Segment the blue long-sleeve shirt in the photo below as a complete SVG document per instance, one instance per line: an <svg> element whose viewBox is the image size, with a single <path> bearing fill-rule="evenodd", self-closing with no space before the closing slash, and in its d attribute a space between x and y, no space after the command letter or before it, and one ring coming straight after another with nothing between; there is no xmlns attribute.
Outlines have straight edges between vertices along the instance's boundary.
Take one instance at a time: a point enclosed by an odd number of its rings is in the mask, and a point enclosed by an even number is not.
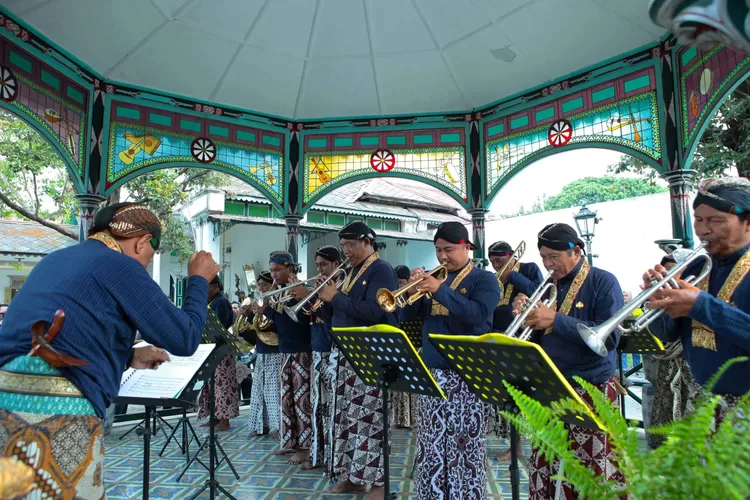
<svg viewBox="0 0 750 500"><path fill-rule="evenodd" d="M219 292L211 301L209 305L225 329L229 329L233 323L233 313L231 305L225 294Z"/></svg>
<svg viewBox="0 0 750 500"><path fill-rule="evenodd" d="M312 334L312 350L315 352L319 352L323 353L331 351L332 343L332 339L330 335L331 325L331 318L326 314L326 310L322 307L315 312L314 312L311 326Z"/></svg>
<svg viewBox="0 0 750 500"><path fill-rule="evenodd" d="M688 361L692 375L699 384L705 384L710 378L726 361L739 356L750 356L750 279L746 276L737 287L731 300L734 306L715 298L737 262L749 248L745 247L732 255L721 258L712 258L713 265L707 292L700 293L687 317L674 319L665 314L660 315L648 328L663 341L682 340L685 357ZM713 389L715 393L722 394L742 395L750 390L750 361L733 365L721 378ZM692 322L693 318L716 333L716 351L692 346ZM704 261L700 260L686 268L682 276L698 276L703 268Z"/></svg>
<svg viewBox="0 0 750 500"><path fill-rule="evenodd" d="M560 312L556 313L551 332L545 336L543 332L536 332L534 337L566 378L574 384L572 376L578 376L592 384L601 384L607 381L617 370L616 351L620 336L619 330L615 331L606 342L608 353L606 357L601 357L587 346L578 332L577 325L582 323L588 326L598 325L610 318L625 304L620 286L615 276L608 272L591 266L588 275L573 302L568 316ZM570 287L583 262L583 257L575 268L557 283L557 303L561 306Z"/></svg>
<svg viewBox="0 0 750 500"><path fill-rule="evenodd" d="M410 306L400 309L399 314L401 321L422 320L422 359L428 368L449 369L450 365L429 340L429 333L440 334L465 335L474 336L488 333L492 326L493 311L500 299L500 289L495 275L474 267L461 281L456 290L452 290L450 285L461 270L449 273L447 278L432 297L448 309L449 315L431 315L433 300L423 297Z"/></svg>
<svg viewBox="0 0 750 500"><path fill-rule="evenodd" d="M495 309L493 319L493 331L504 333L507 328L513 320L512 307L513 302L518 294L522 293L527 296L531 296L542 282L544 278L538 266L534 263L521 263L518 271L511 271L505 284L506 290L511 284L513 288L507 304L500 305Z"/></svg>
<svg viewBox="0 0 750 500"><path fill-rule="evenodd" d="M333 317L331 323L333 327L369 326L380 324L387 324L393 326L398 326L398 320L395 313L389 313L383 310L377 302L377 291L381 288L386 288L394 291L398 286L398 281L395 272L389 263L381 259L375 259L353 286L348 295L340 291L333 297L331 304L333 311ZM361 268L361 264L349 271L355 277Z"/></svg>
<svg viewBox="0 0 750 500"><path fill-rule="evenodd" d="M276 330L279 340L279 352L286 353L311 352L311 330L308 318L304 317L300 314L300 321L294 321L285 311L278 312L272 307L267 307L263 313L268 318L272 320L276 326ZM299 303L297 300L291 300L284 305L291 307Z"/></svg>
<svg viewBox="0 0 750 500"><path fill-rule="evenodd" d="M58 351L89 362L89 366L61 368L62 373L75 384L92 404L100 417L104 416L106 408L118 394L122 375L129 359L137 329L145 340L178 356L191 356L199 345L207 314L208 282L203 277L190 276L182 310L175 307L139 262L132 258L110 249L98 241L91 240L51 253L36 265L10 306L0 329L0 366L19 356L26 355L31 348L31 326L38 321L51 323L57 310L62 308L66 316L64 325L52 344Z"/></svg>

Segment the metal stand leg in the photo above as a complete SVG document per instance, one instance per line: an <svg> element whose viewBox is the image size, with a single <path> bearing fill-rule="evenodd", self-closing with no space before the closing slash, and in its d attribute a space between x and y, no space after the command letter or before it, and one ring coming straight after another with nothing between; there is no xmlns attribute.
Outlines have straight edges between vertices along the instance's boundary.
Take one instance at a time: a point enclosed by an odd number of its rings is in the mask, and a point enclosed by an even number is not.
<svg viewBox="0 0 750 500"><path fill-rule="evenodd" d="M520 496L520 473L518 465L518 460L517 449L519 437L515 426L511 425L510 428L510 435L511 457L510 471L512 492L512 500L519 500Z"/></svg>
<svg viewBox="0 0 750 500"><path fill-rule="evenodd" d="M390 425L388 399L389 393L388 387L398 378L399 370L387 364L381 366L381 373L378 380L378 386L382 389L384 426L383 433L383 446L384 480L384 500L396 499L397 494L390 491L390 473L389 466L390 444Z"/></svg>
<svg viewBox="0 0 750 500"><path fill-rule="evenodd" d="M151 420L152 408L146 406L145 409L146 413L146 417L144 420L144 428L143 437L144 441L143 486L142 498L145 500L149 499L150 466L150 443L152 435L151 432Z"/></svg>

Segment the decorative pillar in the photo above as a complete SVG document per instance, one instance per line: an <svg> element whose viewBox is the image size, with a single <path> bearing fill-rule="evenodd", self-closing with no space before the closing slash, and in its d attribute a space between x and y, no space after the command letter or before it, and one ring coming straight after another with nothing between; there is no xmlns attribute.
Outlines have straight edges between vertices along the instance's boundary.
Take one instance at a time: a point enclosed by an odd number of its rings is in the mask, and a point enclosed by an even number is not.
<svg viewBox="0 0 750 500"><path fill-rule="evenodd" d="M476 247L474 251L474 261L480 268L484 268L488 263L485 258L485 214L487 213L487 209L481 208L470 209L469 212L472 218L472 241Z"/></svg>
<svg viewBox="0 0 750 500"><path fill-rule="evenodd" d="M674 238L680 239L685 248L692 248L693 242L693 234L690 201L696 175L696 171L692 170L674 170L661 175L668 183L670 194L670 200Z"/></svg>
<svg viewBox="0 0 750 500"><path fill-rule="evenodd" d="M284 216L286 228L286 248L296 262L298 258L299 227L302 216L295 214L288 214Z"/></svg>
<svg viewBox="0 0 750 500"><path fill-rule="evenodd" d="M79 225L79 241L84 241L88 236L89 230L93 224L94 218L99 209L102 202L107 199L97 194L76 194L75 196L79 201L80 218Z"/></svg>

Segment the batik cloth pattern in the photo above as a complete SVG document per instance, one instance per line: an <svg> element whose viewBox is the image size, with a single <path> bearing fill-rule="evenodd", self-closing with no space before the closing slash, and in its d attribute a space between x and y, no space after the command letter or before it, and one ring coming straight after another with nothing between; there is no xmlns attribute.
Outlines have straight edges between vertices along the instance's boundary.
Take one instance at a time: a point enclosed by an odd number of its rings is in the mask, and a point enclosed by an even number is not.
<svg viewBox="0 0 750 500"><path fill-rule="evenodd" d="M441 369L430 369L433 377L446 395L447 400L423 395L419 397L419 425L417 433L416 482L417 498L435 500L483 500L487 498L487 481L486 476L487 458L486 445L487 409L485 403L472 393L456 371Z"/></svg>
<svg viewBox="0 0 750 500"><path fill-rule="evenodd" d="M310 385L312 356L310 352L285 353L282 367L281 382L281 426L280 431L281 449L307 449L311 447L313 433L312 422L312 409L310 397Z"/></svg>
<svg viewBox="0 0 750 500"><path fill-rule="evenodd" d="M392 394L393 422L398 428L415 428L417 421L417 405L418 395L411 393L397 391L393 391Z"/></svg>
<svg viewBox="0 0 750 500"><path fill-rule="evenodd" d="M354 484L380 486L384 484L383 458L382 451L384 422L380 389L366 385L361 381L342 354L334 347L332 351L332 358L337 360L336 390L334 398L335 409L332 447L332 465L329 469L329 478L334 481L347 479Z"/></svg>
<svg viewBox="0 0 750 500"><path fill-rule="evenodd" d="M685 413L693 382L688 363L681 355L674 359L657 361L657 368L653 399L650 418L650 426L654 427L663 425L682 419ZM650 433L647 431L646 435L649 446L654 448L666 441L666 435Z"/></svg>
<svg viewBox="0 0 750 500"><path fill-rule="evenodd" d="M280 430L280 421L281 415L280 404L281 384L280 386L281 368L284 354L278 353L258 354L253 373L253 386L250 405L248 426L251 433L261 435L268 431L274 432Z"/></svg>
<svg viewBox="0 0 750 500"><path fill-rule="evenodd" d="M592 429L566 423L565 427L569 432L569 438L572 442L571 447L579 461L594 472L603 481L612 480L620 487L624 486L624 476L616 468L615 462L616 458L605 433L597 429ZM533 446L529 464L529 500L549 500L556 499L556 489L558 485L558 481L552 478L559 472L559 463L557 459L551 464L547 461L538 448ZM605 383L597 386L615 407L619 409L619 399L614 376ZM580 498L571 485L565 482L560 482L562 489L559 498L568 500ZM574 389L588 405L593 407L593 402L588 394L579 386Z"/></svg>
<svg viewBox="0 0 750 500"><path fill-rule="evenodd" d="M236 363L236 357L231 355L225 357L219 364L216 369L214 377L215 382L214 391L214 412L216 420L227 420L239 416L239 402ZM204 385L198 401L199 408L198 419L208 417L210 412L208 396L208 385Z"/></svg>
<svg viewBox="0 0 750 500"><path fill-rule="evenodd" d="M0 456L13 457L35 470L35 487L27 498L78 500L96 500L104 498L103 467L104 462L103 425L90 402L85 398L75 385L62 376L60 371L50 367L42 358L22 356L11 361L0 369Z"/></svg>
<svg viewBox="0 0 750 500"><path fill-rule="evenodd" d="M698 399L720 396L721 398L715 410L714 425L714 431L726 418L730 410L739 404L741 396L729 394L722 394L708 393L695 379L691 380L690 391L686 407L686 414L694 413ZM746 415L745 418L750 417Z"/></svg>
<svg viewBox="0 0 750 500"><path fill-rule="evenodd" d="M312 374L311 387L312 416L313 430L312 444L310 450L310 465L314 467L324 467L324 474L327 466L326 457L331 454L326 448L329 444L327 437L330 421L330 410L332 397L331 382L328 366L330 352L313 352L311 374Z"/></svg>

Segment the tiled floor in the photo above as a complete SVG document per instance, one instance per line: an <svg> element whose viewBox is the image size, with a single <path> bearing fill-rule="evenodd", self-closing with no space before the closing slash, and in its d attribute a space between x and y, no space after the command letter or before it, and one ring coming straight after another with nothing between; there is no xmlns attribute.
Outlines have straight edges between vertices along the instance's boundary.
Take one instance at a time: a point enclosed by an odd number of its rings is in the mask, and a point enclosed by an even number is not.
<svg viewBox="0 0 750 500"><path fill-rule="evenodd" d="M279 444L266 438L247 439L245 409L240 417L233 420L231 431L219 434L221 443L241 478L237 481L226 465L222 465L217 475L219 482L239 500L264 499L290 499L343 500L363 497L348 495L332 495L324 493L328 485L320 471L303 471L297 466L287 465L285 460L269 454ZM122 440L118 440L131 426L117 426L105 440L106 454L105 480L107 485L107 499L113 500L142 498L143 443L141 438L132 433ZM157 456L166 439L161 434L152 439L150 499L188 500L204 483L208 472L195 463L179 483L175 481L186 461L172 442L162 457ZM413 498L414 485L409 476L414 461L416 440L413 432L398 429L394 432L391 460L391 487L399 493L399 498ZM509 462L500 462L490 457L488 493L492 499L510 498ZM494 457L508 445L493 435L489 439L489 456ZM527 470L521 469L521 498L527 498ZM206 432L205 428L195 426L201 440ZM525 447L525 456L529 455L529 449ZM191 453L198 447L193 443ZM200 498L209 498L206 493Z"/></svg>

